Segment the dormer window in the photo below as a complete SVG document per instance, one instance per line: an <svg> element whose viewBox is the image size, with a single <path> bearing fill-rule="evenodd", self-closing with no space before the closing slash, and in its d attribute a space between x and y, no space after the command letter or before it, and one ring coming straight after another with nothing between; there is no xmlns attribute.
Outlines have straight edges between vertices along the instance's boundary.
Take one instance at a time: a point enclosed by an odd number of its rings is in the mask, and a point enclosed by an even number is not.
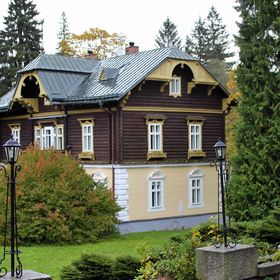
<svg viewBox="0 0 280 280"><path fill-rule="evenodd" d="M44 98L44 106L48 106L52 104L51 103L49 99L45 97Z"/></svg>
<svg viewBox="0 0 280 280"><path fill-rule="evenodd" d="M172 80L170 82L169 86L170 92L169 90L169 95L174 97L181 96L181 77L174 75L173 74Z"/></svg>

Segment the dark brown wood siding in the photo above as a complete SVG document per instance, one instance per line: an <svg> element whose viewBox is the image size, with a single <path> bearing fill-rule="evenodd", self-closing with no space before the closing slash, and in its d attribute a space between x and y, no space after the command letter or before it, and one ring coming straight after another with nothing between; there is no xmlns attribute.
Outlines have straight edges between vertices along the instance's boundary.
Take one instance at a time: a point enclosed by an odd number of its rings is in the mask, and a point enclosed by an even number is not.
<svg viewBox="0 0 280 280"><path fill-rule="evenodd" d="M62 111L61 106L57 105L44 105L44 98L38 98L39 111L42 112L49 112Z"/></svg>
<svg viewBox="0 0 280 280"><path fill-rule="evenodd" d="M193 108L200 109L209 109L222 110L222 99L220 94L215 89L209 97L207 94L207 85L198 85L193 89L191 94L187 94L186 85L182 82L182 96L175 98L169 95L169 85L165 85L164 92L160 92L160 87L162 84L162 82L154 81L147 81L139 92L138 88L132 89L132 93L127 102L125 106L138 106L161 107L170 107L174 108L179 107Z"/></svg>
<svg viewBox="0 0 280 280"><path fill-rule="evenodd" d="M67 120L67 144L70 151L76 154L82 153L82 133L81 126L78 119L94 118L94 144L95 160L103 162L109 162L110 158L110 141L109 134L110 132L109 113L106 112L102 113L78 114L68 115Z"/></svg>
<svg viewBox="0 0 280 280"><path fill-rule="evenodd" d="M2 159L5 157L4 150L2 146L6 141L10 139L11 134L11 130L9 126L11 124L19 124L20 126L20 141L21 147L22 149L26 149L31 142L32 142L33 132L31 121L27 119L16 119L12 120L3 120L1 121L0 132L1 137L0 148L0 159Z"/></svg>
<svg viewBox="0 0 280 280"><path fill-rule="evenodd" d="M122 156L124 162L134 162L147 161L148 144L147 135L147 126L145 116L151 112L123 112L123 135L122 148L123 152ZM190 114L184 113L170 113L162 112L160 113L166 117L163 127L163 151L167 153L167 158L162 161L182 162L187 161L188 141L188 132L187 119ZM201 159L204 160L212 159L215 157L213 146L222 135L223 137L223 118L222 114L198 114L205 119L204 120L202 131L202 147L204 152L206 152L206 158Z"/></svg>

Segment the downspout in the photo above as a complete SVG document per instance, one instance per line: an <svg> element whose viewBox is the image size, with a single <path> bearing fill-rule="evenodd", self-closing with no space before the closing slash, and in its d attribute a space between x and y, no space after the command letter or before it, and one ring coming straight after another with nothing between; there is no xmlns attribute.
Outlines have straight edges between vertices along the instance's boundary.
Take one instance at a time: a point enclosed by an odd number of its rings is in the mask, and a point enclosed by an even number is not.
<svg viewBox="0 0 280 280"><path fill-rule="evenodd" d="M112 111L111 110L111 106L109 109L103 108L103 104L102 99L99 103L101 109L105 112L109 114L109 126L110 134L109 132L110 142L109 140L110 146L110 162L112 165L112 193L114 199L115 197L115 169L114 165L115 161L115 156L114 141L115 137L114 122L114 115Z"/></svg>

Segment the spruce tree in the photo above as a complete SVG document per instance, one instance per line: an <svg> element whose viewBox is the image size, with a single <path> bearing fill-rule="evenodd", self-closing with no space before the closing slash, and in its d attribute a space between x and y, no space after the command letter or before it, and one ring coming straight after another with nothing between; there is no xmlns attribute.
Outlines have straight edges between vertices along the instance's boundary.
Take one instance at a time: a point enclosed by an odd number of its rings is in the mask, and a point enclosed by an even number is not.
<svg viewBox="0 0 280 280"><path fill-rule="evenodd" d="M60 21L60 29L57 35L58 41L59 39L58 46L58 53L62 54L66 54L69 47L68 46L67 38L68 39L70 35L68 20L64 11L63 10Z"/></svg>
<svg viewBox="0 0 280 280"><path fill-rule="evenodd" d="M156 46L160 48L167 47L176 47L180 49L181 47L181 40L178 35L177 28L177 26L167 17L166 21L163 22L163 27L159 30L159 34L157 36L155 40L156 44Z"/></svg>
<svg viewBox="0 0 280 280"><path fill-rule="evenodd" d="M216 9L212 6L208 14L207 19L207 38L209 51L208 52L208 59L214 59L218 60L223 61L227 58L231 58L234 54L232 52L228 52L229 41L228 37L230 36L226 30L226 26L224 25L220 16Z"/></svg>
<svg viewBox="0 0 280 280"><path fill-rule="evenodd" d="M186 37L185 47L185 51L191 54L198 59L203 63L207 65L210 60L218 60L222 62L227 58L231 58L234 54L232 52L228 52L229 40L229 35L226 30L226 26L222 22L222 20L215 8L212 6L210 9L206 19L199 18L195 23L191 35ZM232 63L227 62L227 66L229 69L232 65Z"/></svg>
<svg viewBox="0 0 280 280"><path fill-rule="evenodd" d="M240 63L237 70L237 82L241 95L239 107L240 120L235 133L238 154L233 158L233 171L229 191L230 214L237 220L256 220L267 216L270 210L280 206L280 91L280 11L280 1L273 1L239 0L236 8L240 15L241 19L239 35L236 40L240 50Z"/></svg>
<svg viewBox="0 0 280 280"><path fill-rule="evenodd" d="M194 28L191 35L186 37L185 51L190 54L192 55L203 63L207 64L208 60L208 54L209 50L208 43L208 29L207 31L205 20L203 20L200 16L199 18L195 23Z"/></svg>
<svg viewBox="0 0 280 280"><path fill-rule="evenodd" d="M43 22L36 19L39 14L36 9L36 6L29 0L11 0L8 7L8 15L4 19L4 23L5 29L0 31L0 95L4 94L13 87L16 80L15 78L17 71L26 65L41 53L42 31L42 26Z"/></svg>

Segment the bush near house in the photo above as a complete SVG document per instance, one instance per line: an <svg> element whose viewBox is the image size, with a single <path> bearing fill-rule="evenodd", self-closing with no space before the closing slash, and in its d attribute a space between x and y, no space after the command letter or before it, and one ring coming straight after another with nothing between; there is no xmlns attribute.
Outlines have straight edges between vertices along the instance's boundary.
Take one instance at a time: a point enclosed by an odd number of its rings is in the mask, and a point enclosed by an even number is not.
<svg viewBox="0 0 280 280"><path fill-rule="evenodd" d="M136 280L162 279L167 280L196 280L195 253L196 248L208 246L213 244L215 240L221 241L222 237L222 233L215 220L212 219L192 229L187 231L184 237L173 237L162 249L152 250L148 248L143 250L142 257L142 264L139 275ZM253 222L233 223L233 233L235 237L235 242L243 244L252 244L256 246L260 258L260 262L271 260L276 260L280 259L279 254L276 247L277 243L272 243L279 241L279 208L277 208L266 218L258 222Z"/></svg>
<svg viewBox="0 0 280 280"><path fill-rule="evenodd" d="M22 168L17 177L17 203L18 231L21 244L40 244L38 243L53 244L90 242L95 241L101 237L113 233L117 222L116 213L120 210L113 198L111 191L107 189L105 185L94 183L91 177L85 173L84 169L80 167L78 162L69 155L53 150L46 150L42 151L34 147L30 147L20 156L19 163ZM4 227L3 223L4 219L6 187L5 181L3 177L3 172L0 172L0 205L1 215L0 224L2 233Z"/></svg>
<svg viewBox="0 0 280 280"><path fill-rule="evenodd" d="M137 258L130 256L122 256L115 259L99 255L93 254L83 254L79 260L75 261L70 265L63 268L61 275L61 280L119 280L132 280L138 275L137 271L140 267L140 262Z"/></svg>

